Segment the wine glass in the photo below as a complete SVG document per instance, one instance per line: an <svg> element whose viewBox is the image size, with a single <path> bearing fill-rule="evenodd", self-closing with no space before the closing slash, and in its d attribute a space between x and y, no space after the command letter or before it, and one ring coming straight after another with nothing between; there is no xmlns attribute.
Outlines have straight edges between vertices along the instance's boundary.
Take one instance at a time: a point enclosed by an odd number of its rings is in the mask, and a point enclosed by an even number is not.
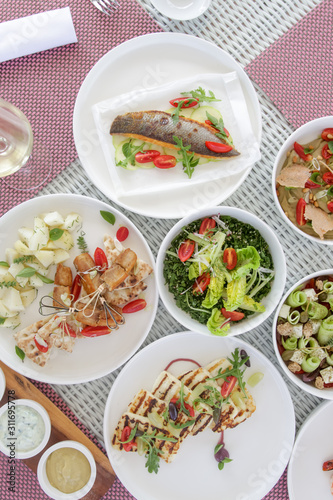
<svg viewBox="0 0 333 500"><path fill-rule="evenodd" d="M29 190L33 190L41 186L47 179L51 173L52 165L50 154L46 148L35 138L30 124L27 118L22 111L12 104L0 98L0 176L6 184L15 189L24 191Z"/></svg>

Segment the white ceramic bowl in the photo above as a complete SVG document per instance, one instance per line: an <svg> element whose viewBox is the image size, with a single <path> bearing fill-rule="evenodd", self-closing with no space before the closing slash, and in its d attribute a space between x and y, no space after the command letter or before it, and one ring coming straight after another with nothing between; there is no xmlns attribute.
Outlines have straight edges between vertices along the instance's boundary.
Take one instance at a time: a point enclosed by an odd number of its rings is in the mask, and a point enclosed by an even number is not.
<svg viewBox="0 0 333 500"><path fill-rule="evenodd" d="M34 410L39 413L43 420L45 428L44 436L40 444L35 448L29 451L21 452L8 449L0 440L0 450L6 455L18 459L26 459L34 456L41 452L45 447L48 442L50 436L51 430L51 425L50 418L48 413L42 405L33 400L27 399L15 399L14 403L10 402L4 405L0 408L0 417L8 410L16 411L11 409L20 406L26 406L30 407ZM15 417L15 412L11 414ZM17 423L15 419L15 426Z"/></svg>
<svg viewBox="0 0 333 500"><path fill-rule="evenodd" d="M164 279L163 272L165 255L172 241L181 231L183 227L196 220L207 217L220 214L233 217L238 220L249 224L258 230L269 245L276 273L272 284L272 288L270 292L262 301L265 307L265 312L254 314L242 321L233 324L227 336L232 336L241 334L251 330L259 326L264 320L268 318L275 308L283 292L286 278L286 267L284 254L280 243L271 228L256 216L249 212L237 208L221 206L216 206L200 210L180 220L169 232L161 244L156 263L156 269L157 281L160 295L165 306L172 316L187 329L207 335L212 335L206 326L193 319L185 312L177 307L173 296L169 291Z"/></svg>
<svg viewBox="0 0 333 500"><path fill-rule="evenodd" d="M205 12L211 4L211 0L151 0L151 2L158 11L164 15L172 19L179 20L188 20L193 19L199 16Z"/></svg>
<svg viewBox="0 0 333 500"><path fill-rule="evenodd" d="M286 158L287 152L292 150L295 141L301 144L305 144L314 140L320 136L324 128L333 127L333 116L327 116L316 119L305 124L293 132L290 136L284 143L280 149L274 163L272 175L272 190L275 203L284 221L295 231L300 235L314 242L329 245L333 245L333 240L322 240L318 237L309 235L302 231L290 221L290 220L285 214L280 204L276 191L276 178L279 174Z"/></svg>
<svg viewBox="0 0 333 500"><path fill-rule="evenodd" d="M2 369L0 367L0 402L4 395L6 387L6 381L4 373Z"/></svg>
<svg viewBox="0 0 333 500"><path fill-rule="evenodd" d="M279 314L281 307L286 300L290 293L303 284L307 282L311 279L325 275L333 275L333 269L321 270L306 276L300 280L288 290L281 300L276 310L273 322L272 331L273 342L275 353L280 364L287 377L299 387L305 391L311 394L324 399L333 400L333 388L328 388L321 390L309 384L304 382L296 375L290 371L285 363L282 358L278 349L276 334L276 327Z"/></svg>
<svg viewBox="0 0 333 500"><path fill-rule="evenodd" d="M41 487L46 494L51 498L55 500L78 500L85 496L90 491L94 484L96 477L96 464L93 456L86 446L78 442L69 440L59 442L47 449L40 459L37 470L37 476ZM79 490L73 493L63 493L51 485L46 474L46 463L48 458L52 452L61 448L73 448L78 450L84 454L88 460L91 468L91 474L89 479L85 486Z"/></svg>

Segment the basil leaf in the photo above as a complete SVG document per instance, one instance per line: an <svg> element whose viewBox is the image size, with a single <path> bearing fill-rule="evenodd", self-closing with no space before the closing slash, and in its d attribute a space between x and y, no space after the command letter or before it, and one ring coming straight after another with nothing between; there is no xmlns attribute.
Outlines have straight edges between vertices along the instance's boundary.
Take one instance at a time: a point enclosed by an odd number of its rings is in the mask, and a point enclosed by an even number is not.
<svg viewBox="0 0 333 500"><path fill-rule="evenodd" d="M55 241L61 238L64 232L64 230L59 228L52 228L49 233L49 237L51 241Z"/></svg>
<svg viewBox="0 0 333 500"><path fill-rule="evenodd" d="M3 325L6 319L7 318L0 317L0 325Z"/></svg>
<svg viewBox="0 0 333 500"><path fill-rule="evenodd" d="M103 218L109 223L113 225L115 224L116 218L114 214L110 212L101 210L100 213Z"/></svg>
<svg viewBox="0 0 333 500"><path fill-rule="evenodd" d="M214 456L224 445L220 443L221 444L216 445L214 451Z"/></svg>
<svg viewBox="0 0 333 500"><path fill-rule="evenodd" d="M5 261L0 261L0 266L7 267L9 268L10 267L8 263Z"/></svg>
<svg viewBox="0 0 333 500"><path fill-rule="evenodd" d="M333 153L333 141L329 141L328 144L328 148L331 153Z"/></svg>
<svg viewBox="0 0 333 500"><path fill-rule="evenodd" d="M25 357L25 355L24 351L17 346L15 346L15 351L19 358L23 361Z"/></svg>
<svg viewBox="0 0 333 500"><path fill-rule="evenodd" d="M47 284L54 283L54 281L49 278L48 278L44 276L39 273L36 273L36 275L40 278L43 283Z"/></svg>
<svg viewBox="0 0 333 500"><path fill-rule="evenodd" d="M25 267L24 269L19 272L16 276L17 277L30 277L36 274L36 270L30 267Z"/></svg>

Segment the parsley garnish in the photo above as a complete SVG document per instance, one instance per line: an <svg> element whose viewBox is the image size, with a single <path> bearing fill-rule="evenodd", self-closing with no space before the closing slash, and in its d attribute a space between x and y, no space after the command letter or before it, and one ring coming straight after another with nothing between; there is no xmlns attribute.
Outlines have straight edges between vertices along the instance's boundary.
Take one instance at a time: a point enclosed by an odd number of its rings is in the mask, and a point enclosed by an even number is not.
<svg viewBox="0 0 333 500"><path fill-rule="evenodd" d="M35 257L32 255L25 255L14 259L13 263L23 263L30 262L34 261Z"/></svg>
<svg viewBox="0 0 333 500"><path fill-rule="evenodd" d="M78 235L77 242L78 247L81 251L81 253L87 252L88 250L88 246L84 238L84 237L86 233L83 231L82 230L79 237Z"/></svg>
<svg viewBox="0 0 333 500"><path fill-rule="evenodd" d="M14 287L18 284L17 283L14 279L13 281L1 281L0 284L0 288L7 288Z"/></svg>
<svg viewBox="0 0 333 500"><path fill-rule="evenodd" d="M221 99L217 99L212 91L209 90L209 95L207 95L205 90L201 87L198 87L197 89L187 92L183 92L180 94L185 95L190 95L195 99L196 99L198 103L203 102L214 102L221 101Z"/></svg>
<svg viewBox="0 0 333 500"><path fill-rule="evenodd" d="M227 368L222 374L221 367L216 376L207 380L216 380L221 378L225 381L228 376L234 376L237 378L239 386L246 397L248 397L245 390L245 383L243 380L243 376L245 369L241 370L241 368L244 364L249 358L249 356L242 359L239 355L239 350L237 347L232 354L232 359L227 358L230 363L232 364L232 368Z"/></svg>
<svg viewBox="0 0 333 500"><path fill-rule="evenodd" d="M222 117L218 119L206 111L206 115L208 119L212 124L214 128L218 129L220 131L215 135L218 137L222 139L230 145L234 145L233 144L232 140L229 139L224 129L224 122L222 118Z"/></svg>
<svg viewBox="0 0 333 500"><path fill-rule="evenodd" d="M135 156L141 149L142 151L142 145L139 146L135 146L132 144L132 140L129 141L122 145L122 151L125 157L125 159L118 162L116 166L120 166L124 168L127 168L128 164L135 165Z"/></svg>
<svg viewBox="0 0 333 500"><path fill-rule="evenodd" d="M195 168L199 162L199 158L195 159L195 157L194 153L188 153L188 151L191 147L191 145L185 146L184 147L182 139L176 136L173 136L173 139L179 149L179 154L180 154L184 172L188 175L189 178L191 178Z"/></svg>

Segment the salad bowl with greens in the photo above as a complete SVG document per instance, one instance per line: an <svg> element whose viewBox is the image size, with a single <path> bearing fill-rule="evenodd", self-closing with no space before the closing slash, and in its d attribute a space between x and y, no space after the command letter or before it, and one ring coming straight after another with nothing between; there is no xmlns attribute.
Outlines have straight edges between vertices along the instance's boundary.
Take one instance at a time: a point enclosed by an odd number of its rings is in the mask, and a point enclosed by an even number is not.
<svg viewBox="0 0 333 500"><path fill-rule="evenodd" d="M161 245L157 259L157 282L162 301L172 316L184 326L205 335L232 336L247 332L262 323L274 310L284 289L286 274L285 260L282 248L275 234L266 224L253 214L237 208L217 206L201 210L182 219L170 230Z"/></svg>

